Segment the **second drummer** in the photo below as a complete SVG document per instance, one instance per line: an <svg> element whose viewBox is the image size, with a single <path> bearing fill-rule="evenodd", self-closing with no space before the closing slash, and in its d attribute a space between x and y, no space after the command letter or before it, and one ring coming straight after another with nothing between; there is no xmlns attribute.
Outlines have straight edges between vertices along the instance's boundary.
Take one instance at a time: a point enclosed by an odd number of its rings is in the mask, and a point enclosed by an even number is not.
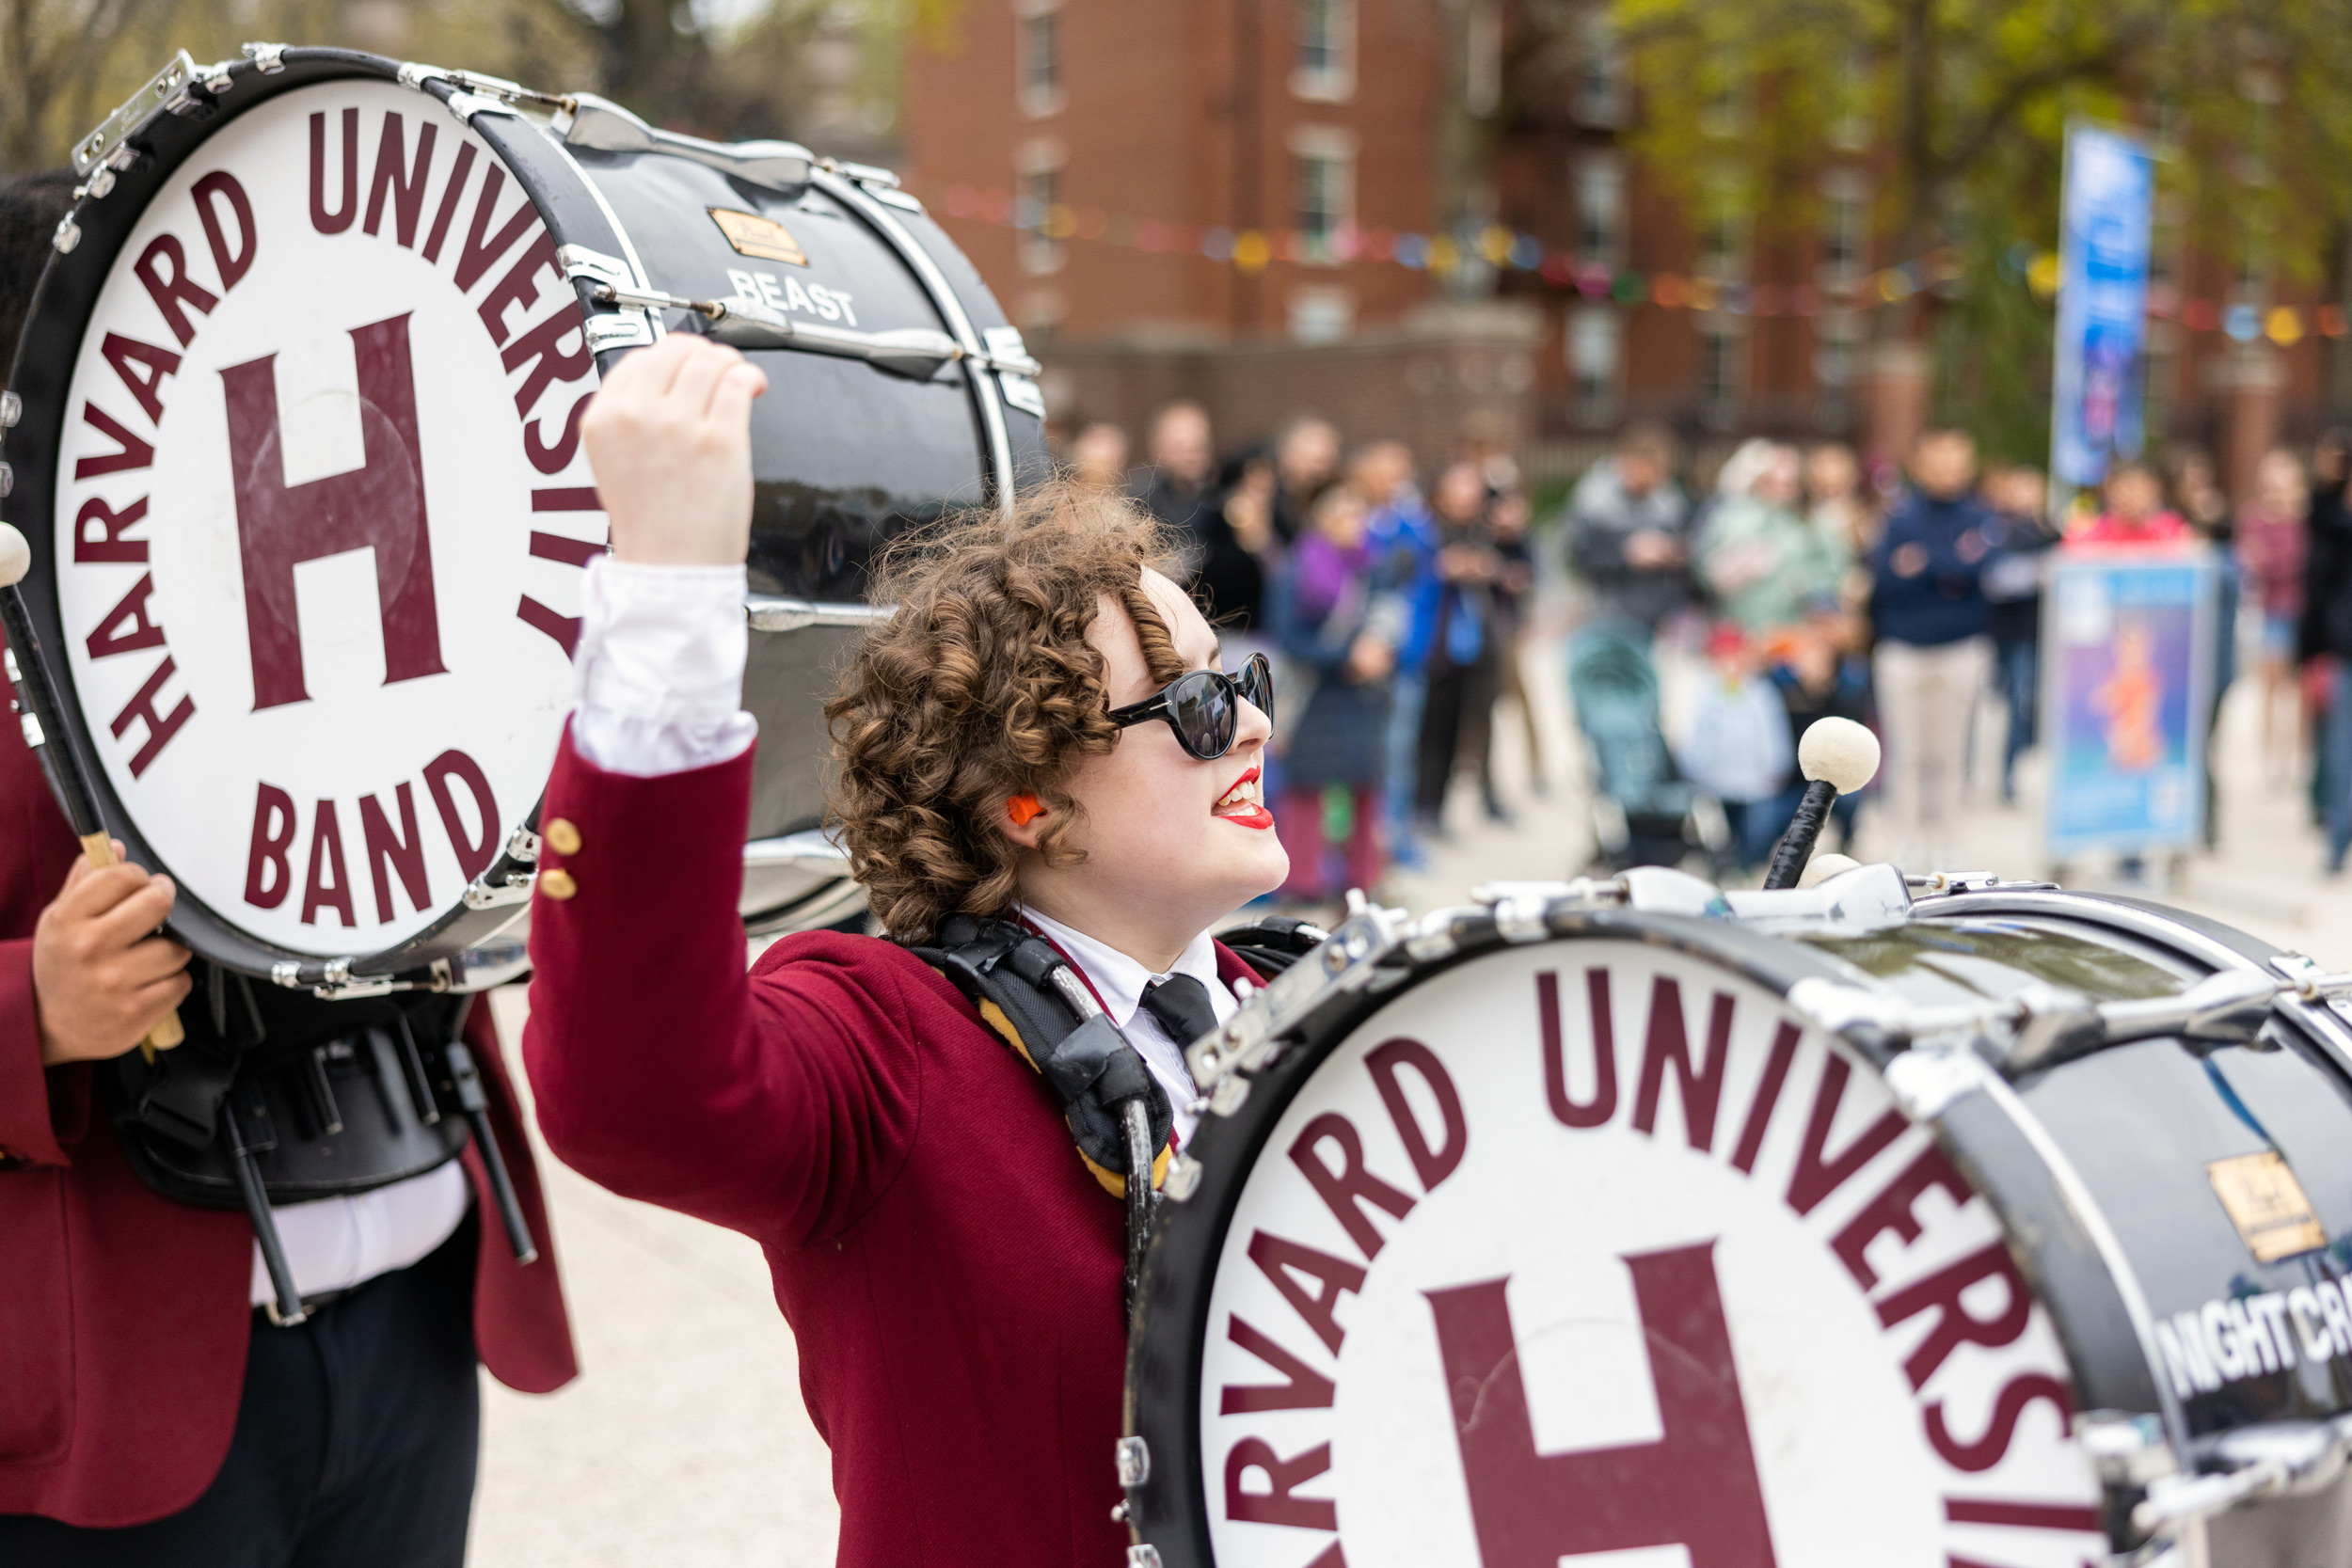
<svg viewBox="0 0 2352 1568"><path fill-rule="evenodd" d="M885 585L898 613L867 635L829 708L843 771L834 803L854 866L891 941L819 932L780 941L746 975L738 903L755 725L740 708L751 477L747 414L765 379L732 351L680 334L616 366L582 424L614 546L592 570L576 662L576 708L542 807L548 845L531 927L535 974L526 1053L544 1132L564 1160L613 1189L737 1228L762 1242L799 1348L806 1405L833 1449L844 1564L1110 1562L1124 1551L1111 1455L1121 1426L1123 1204L1078 1157L1053 1093L939 972L911 951L954 915L1020 918L1074 964L1164 1090L1179 1143L1190 1129L1181 1044L1234 1012L1234 982L1260 977L1207 932L1239 905L1281 884L1288 865L1260 788L1271 696L1261 669L1222 676L1216 634L1153 560L1152 526L1118 498L1046 486L1000 525L981 522L907 555Z"/></svg>

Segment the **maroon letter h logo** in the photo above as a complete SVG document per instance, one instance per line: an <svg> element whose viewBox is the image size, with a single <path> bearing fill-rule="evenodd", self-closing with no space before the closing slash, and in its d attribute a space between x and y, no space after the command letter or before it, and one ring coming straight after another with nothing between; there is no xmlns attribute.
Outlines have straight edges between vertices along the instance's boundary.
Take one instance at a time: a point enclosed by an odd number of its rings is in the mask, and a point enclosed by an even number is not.
<svg viewBox="0 0 2352 1568"><path fill-rule="evenodd" d="M442 673L408 335L407 313L353 330L365 465L362 468L295 485L286 484L272 355L223 370L257 711L307 699L294 579L295 565L352 549L373 547L388 684Z"/></svg>
<svg viewBox="0 0 2352 1568"><path fill-rule="evenodd" d="M1505 1291L1507 1278L1426 1293L1434 1313L1484 1568L1556 1568L1564 1556L1684 1544L1692 1568L1774 1568L1774 1558L1708 1243L1624 1258L1632 1275L1664 1436L1653 1444L1550 1454L1537 1454Z"/></svg>

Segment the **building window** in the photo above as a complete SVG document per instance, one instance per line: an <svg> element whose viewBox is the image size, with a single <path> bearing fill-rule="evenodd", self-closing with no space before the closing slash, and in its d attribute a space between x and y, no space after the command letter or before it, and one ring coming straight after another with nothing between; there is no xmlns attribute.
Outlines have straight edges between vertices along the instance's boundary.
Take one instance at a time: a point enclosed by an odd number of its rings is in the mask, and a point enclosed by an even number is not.
<svg viewBox="0 0 2352 1568"><path fill-rule="evenodd" d="M1062 159L1060 148L1049 139L1022 148L1016 166L1016 197L1013 217L1018 230L1017 251L1022 269L1033 275L1052 274L1063 265L1067 214L1063 208L1060 177Z"/></svg>
<svg viewBox="0 0 2352 1568"><path fill-rule="evenodd" d="M1858 152L1868 149L1871 126L1870 80L1870 58L1864 44L1851 42L1841 56L1837 72L1834 108L1827 137L1832 147L1847 152Z"/></svg>
<svg viewBox="0 0 2352 1568"><path fill-rule="evenodd" d="M1816 389L1815 421L1825 431L1836 432L1846 430L1851 422L1853 388L1858 368L1863 329L1861 314L1848 309L1826 313L1816 321L1813 368Z"/></svg>
<svg viewBox="0 0 2352 1568"><path fill-rule="evenodd" d="M1064 103L1064 75L1059 8L1052 6L1026 6L1016 21L1017 33L1016 47L1019 101L1023 111L1032 117L1058 113Z"/></svg>
<svg viewBox="0 0 2352 1568"><path fill-rule="evenodd" d="M1294 288L1288 298L1288 327L1292 340L1304 343L1327 343L1344 341L1353 327L1353 298L1349 291L1342 287L1314 285Z"/></svg>
<svg viewBox="0 0 2352 1568"><path fill-rule="evenodd" d="M1571 89L1571 111L1578 122L1594 127L1613 127L1622 124L1629 114L1629 99L1623 46L1606 5L1596 5L1582 13L1577 24L1578 52Z"/></svg>
<svg viewBox="0 0 2352 1568"><path fill-rule="evenodd" d="M1295 0L1295 31L1291 89L1295 96L1311 101L1340 102L1348 99L1354 87L1355 0Z"/></svg>
<svg viewBox="0 0 2352 1568"><path fill-rule="evenodd" d="M1565 348L1571 387L1572 415L1578 424L1589 427L1611 423L1617 410L1623 356L1623 321L1618 310L1603 303L1576 306L1567 318Z"/></svg>
<svg viewBox="0 0 2352 1568"><path fill-rule="evenodd" d="M1294 159L1293 226L1304 253L1299 259L1327 265L1339 260L1338 236L1353 220L1353 176L1355 147L1352 135L1343 130L1322 127L1301 127L1291 133L1290 145Z"/></svg>
<svg viewBox="0 0 2352 1568"><path fill-rule="evenodd" d="M1626 245L1626 179L1623 165L1614 157L1596 156L1584 159L1576 166L1573 184L1575 202L1575 252L1580 262L1598 262L1614 270L1623 264Z"/></svg>
<svg viewBox="0 0 2352 1568"><path fill-rule="evenodd" d="M1868 264L1869 227L1868 189L1861 177L1853 170L1834 170L1823 179L1824 220L1821 234L1820 270L1823 282L1832 286L1850 285L1858 279Z"/></svg>
<svg viewBox="0 0 2352 1568"><path fill-rule="evenodd" d="M1702 418L1713 428L1731 428L1740 420L1744 392L1745 370L1745 338L1728 318L1712 318L1700 323L1700 364L1699 391Z"/></svg>
<svg viewBox="0 0 2352 1568"><path fill-rule="evenodd" d="M1749 228L1747 214L1726 204L1718 205L1703 226L1697 272L1701 277L1722 281L1735 280L1744 276Z"/></svg>

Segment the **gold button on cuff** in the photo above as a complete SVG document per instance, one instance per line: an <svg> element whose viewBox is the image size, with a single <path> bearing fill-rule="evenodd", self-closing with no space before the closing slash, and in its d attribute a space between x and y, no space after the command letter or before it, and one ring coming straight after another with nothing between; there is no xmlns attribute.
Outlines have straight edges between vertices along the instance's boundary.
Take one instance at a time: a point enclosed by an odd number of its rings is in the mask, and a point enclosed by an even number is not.
<svg viewBox="0 0 2352 1568"><path fill-rule="evenodd" d="M550 820L544 826L543 838L546 846L557 853L567 856L578 852L581 844L581 837L576 826L566 818L558 817Z"/></svg>
<svg viewBox="0 0 2352 1568"><path fill-rule="evenodd" d="M579 891L574 877L559 867L541 872L537 881L538 890L547 896L558 900L568 900Z"/></svg>

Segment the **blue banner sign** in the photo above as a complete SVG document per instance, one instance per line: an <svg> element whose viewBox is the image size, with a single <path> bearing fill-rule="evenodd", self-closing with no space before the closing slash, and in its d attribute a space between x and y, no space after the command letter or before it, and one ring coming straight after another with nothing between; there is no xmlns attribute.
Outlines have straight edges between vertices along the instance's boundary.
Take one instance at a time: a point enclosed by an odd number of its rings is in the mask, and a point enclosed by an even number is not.
<svg viewBox="0 0 2352 1568"><path fill-rule="evenodd" d="M2054 861L2094 847L2126 853L2193 846L2201 841L2205 792L2204 755L2213 699L2218 572L2205 549L2148 550L2091 547L2060 549L2054 558L2043 610L2043 738L2049 764L2045 848Z"/></svg>
<svg viewBox="0 0 2352 1568"><path fill-rule="evenodd" d="M2096 486L2106 476L2110 454L2136 459L2142 448L2142 356L2152 226L2153 162L2144 144L2125 132L2075 123L2066 133L2059 247L2060 276L2055 351L2052 472L2058 480L2075 486Z"/></svg>

